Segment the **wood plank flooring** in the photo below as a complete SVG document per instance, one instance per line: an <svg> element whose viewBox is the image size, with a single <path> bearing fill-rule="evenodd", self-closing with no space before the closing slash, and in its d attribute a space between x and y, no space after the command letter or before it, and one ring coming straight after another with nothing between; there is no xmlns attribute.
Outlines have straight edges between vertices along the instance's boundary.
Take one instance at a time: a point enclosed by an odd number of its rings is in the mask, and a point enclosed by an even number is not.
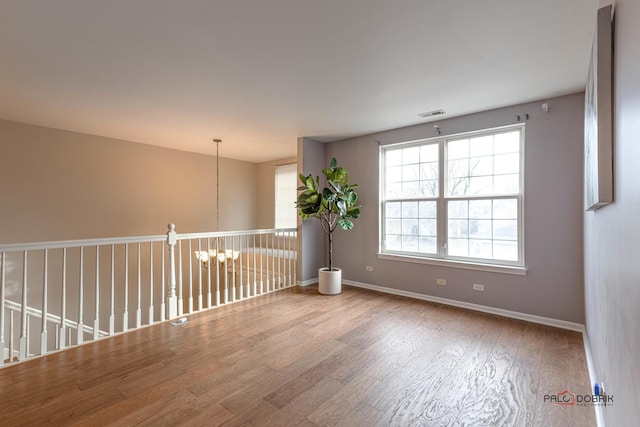
<svg viewBox="0 0 640 427"><path fill-rule="evenodd" d="M340 296L320 296L314 287L290 289L189 317L189 322L176 327L163 323L0 370L0 426L29 425L147 425L384 426L595 426L594 408L581 406L558 406L544 401L544 395L569 390L577 394L589 394L590 389L581 334L436 304L346 287Z"/></svg>

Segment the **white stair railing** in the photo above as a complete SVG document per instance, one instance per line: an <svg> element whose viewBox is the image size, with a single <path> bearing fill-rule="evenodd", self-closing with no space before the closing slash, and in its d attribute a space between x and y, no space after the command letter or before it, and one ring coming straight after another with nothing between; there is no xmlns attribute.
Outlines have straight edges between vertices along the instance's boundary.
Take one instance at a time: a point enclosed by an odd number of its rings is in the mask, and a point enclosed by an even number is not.
<svg viewBox="0 0 640 427"><path fill-rule="evenodd" d="M295 229L282 229L278 230L256 230L228 232L180 234L176 238L178 281L176 286L178 315L188 314L294 286L296 282L296 264L297 254Z"/></svg>
<svg viewBox="0 0 640 427"><path fill-rule="evenodd" d="M0 347L4 350L0 365L48 353L167 320L290 287L296 284L296 229L280 229L206 233L178 234L171 223L166 235L50 242L8 245L0 245Z"/></svg>

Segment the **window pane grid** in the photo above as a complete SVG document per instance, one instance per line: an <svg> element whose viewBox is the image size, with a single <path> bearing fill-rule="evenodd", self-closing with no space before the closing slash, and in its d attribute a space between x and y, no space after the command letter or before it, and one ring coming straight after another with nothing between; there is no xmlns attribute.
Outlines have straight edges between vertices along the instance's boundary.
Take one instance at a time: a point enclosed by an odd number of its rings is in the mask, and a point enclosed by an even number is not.
<svg viewBox="0 0 640 427"><path fill-rule="evenodd" d="M520 132L506 132L504 133L484 135L476 137L460 139L451 139L446 142L447 160L447 196L497 195L516 194L520 193Z"/></svg>
<svg viewBox="0 0 640 427"><path fill-rule="evenodd" d="M433 139L402 146L383 147L382 178L383 188L382 205L383 251L429 257L459 259L509 265L523 265L521 209L522 205L522 142L523 126L514 129L480 132L466 136Z"/></svg>
<svg viewBox="0 0 640 427"><path fill-rule="evenodd" d="M457 200L447 202L448 217L447 238L448 255L455 257L474 258L489 260L518 261L519 256L518 245L518 198L504 198L503 199Z"/></svg>
<svg viewBox="0 0 640 427"><path fill-rule="evenodd" d="M386 213L384 227L385 239L384 250L424 254L437 254L437 202L433 200L412 201L387 202L384 208Z"/></svg>
<svg viewBox="0 0 640 427"><path fill-rule="evenodd" d="M428 144L385 150L385 199L389 200L398 199L419 199L427 197L437 197L439 192L439 163L438 144L432 143Z"/></svg>

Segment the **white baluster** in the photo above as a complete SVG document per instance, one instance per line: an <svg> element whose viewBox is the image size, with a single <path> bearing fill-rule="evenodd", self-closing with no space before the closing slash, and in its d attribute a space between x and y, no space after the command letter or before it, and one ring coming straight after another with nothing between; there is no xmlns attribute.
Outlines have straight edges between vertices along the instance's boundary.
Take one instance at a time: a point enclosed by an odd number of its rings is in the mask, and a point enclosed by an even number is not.
<svg viewBox="0 0 640 427"><path fill-rule="evenodd" d="M244 243L245 251L240 251L240 258L246 257L246 262L245 260L246 268L245 274L246 278L246 282L245 297L249 298L251 295L251 286L249 282L249 237L248 235L244 237ZM242 276L242 258L240 261L240 273ZM242 277L240 277L240 283L243 287ZM245 257L242 253L246 253Z"/></svg>
<svg viewBox="0 0 640 427"><path fill-rule="evenodd" d="M274 287L273 274L273 235L271 238L271 248L269 245L269 234L264 236L267 240L267 254L266 258L267 262L267 292L273 291Z"/></svg>
<svg viewBox="0 0 640 427"><path fill-rule="evenodd" d="M109 329L109 335L114 335L115 331L115 249L113 243L111 246L111 259L110 296L110 306Z"/></svg>
<svg viewBox="0 0 640 427"><path fill-rule="evenodd" d="M3 251L0 256L0 322L0 347L4 352L5 346L5 281L5 270L6 256ZM4 354L0 361L0 366L4 365Z"/></svg>
<svg viewBox="0 0 640 427"><path fill-rule="evenodd" d="M160 322L164 321L166 317L165 294L165 252L164 247L161 247L161 290L160 295L161 299L160 314ZM183 315L180 308L181 302L181 285L178 288L179 295L178 296L178 316Z"/></svg>
<svg viewBox="0 0 640 427"><path fill-rule="evenodd" d="M128 275L129 277L128 268L128 262L129 256L128 243L125 243L125 255L124 288L124 301L123 324L123 332L126 332L128 329L128 322L129 318L128 311Z"/></svg>
<svg viewBox="0 0 640 427"><path fill-rule="evenodd" d="M276 249L277 242L277 238L276 233L271 233L271 247L270 251L271 255L269 259L270 259L272 267L271 273L272 281L272 291L275 291L278 287L277 255L278 256Z"/></svg>
<svg viewBox="0 0 640 427"><path fill-rule="evenodd" d="M264 285L262 279L263 276L262 271L262 258L264 258L264 256L262 256L263 252L262 243L262 233L260 236L260 294L261 296L264 292Z"/></svg>
<svg viewBox="0 0 640 427"><path fill-rule="evenodd" d="M153 289L154 285L153 262L153 242L150 242L150 296L149 315L148 322L149 320L149 325L153 324L154 314L154 303L153 305L154 294Z"/></svg>
<svg viewBox="0 0 640 427"><path fill-rule="evenodd" d="M273 291L276 289L276 285L275 274L276 274L275 267L275 249L274 251L275 245L275 234L271 233L269 235L271 238L271 245L268 249L268 253L270 254L267 259L270 265L270 282L271 286L270 290Z"/></svg>
<svg viewBox="0 0 640 427"><path fill-rule="evenodd" d="M193 240L189 239L189 258L188 256L189 264L189 286L188 307L188 311L190 315L193 311L194 307L193 294L193 264L191 256L192 252L192 241Z"/></svg>
<svg viewBox="0 0 640 427"><path fill-rule="evenodd" d="M288 238L288 282L289 286L293 286L294 284L292 273L293 260L292 260L294 252L293 249L293 233L289 231Z"/></svg>
<svg viewBox="0 0 640 427"><path fill-rule="evenodd" d="M27 313L26 321L27 331L27 337L28 337L30 330L30 320L31 316ZM30 341L28 338L26 341L26 357L29 357L30 353Z"/></svg>
<svg viewBox="0 0 640 427"><path fill-rule="evenodd" d="M84 339L83 310L83 255L83 247L80 247L80 257L79 280L79 308L78 315L77 332L77 344L79 345L83 343Z"/></svg>
<svg viewBox="0 0 640 427"><path fill-rule="evenodd" d="M287 232L286 241L286 260L285 265L286 275L286 279L287 287L291 287L291 257L292 253L291 248L291 232Z"/></svg>
<svg viewBox="0 0 640 427"><path fill-rule="evenodd" d="M178 273L179 274L178 281L178 316L182 316L184 313L184 299L183 276L183 262L182 243L182 239L178 243L179 252Z"/></svg>
<svg viewBox="0 0 640 427"><path fill-rule="evenodd" d="M229 293L228 278L227 269L226 254L227 242L227 238L226 236L224 237L223 250L225 255L222 267L224 270L224 302L226 305L229 301Z"/></svg>
<svg viewBox="0 0 640 427"><path fill-rule="evenodd" d="M95 284L95 311L93 327L93 340L97 340L99 337L99 308L100 310L99 303L99 247L100 246L96 245L96 251Z"/></svg>
<svg viewBox="0 0 640 427"><path fill-rule="evenodd" d="M257 275L256 266L256 236L257 235L253 234L253 243L252 247L253 257L253 296L257 296L257 278L256 273Z"/></svg>
<svg viewBox="0 0 640 427"><path fill-rule="evenodd" d="M175 319L178 315L177 307L175 261L175 246L177 239L174 223L168 225L169 230L167 234L167 243L169 247L169 281L167 299L168 308L167 313L167 317L170 319Z"/></svg>
<svg viewBox="0 0 640 427"><path fill-rule="evenodd" d="M278 279L277 277L278 288L282 288L283 286L282 273L281 269L282 257L281 247L282 243L282 238L283 234L279 235L276 234L277 242L277 265L278 263L277 271Z"/></svg>
<svg viewBox="0 0 640 427"><path fill-rule="evenodd" d="M211 274L213 266L213 261L210 256L211 252L211 239L207 237L207 249L206 262L208 267L207 272L207 308L211 308L212 304L211 283ZM217 253L216 256L217 258Z"/></svg>
<svg viewBox="0 0 640 427"><path fill-rule="evenodd" d="M238 251L237 249L238 254L236 270L238 288L238 299L241 300L246 298L243 279L243 236L239 234L238 239Z"/></svg>
<svg viewBox="0 0 640 427"><path fill-rule="evenodd" d="M226 260L231 262L231 289L232 301L236 301L236 295L235 272L235 262L233 256L235 249L235 237L231 235L231 256ZM229 274L228 269L228 264L226 264L225 275L226 276ZM225 255L226 258L226 252Z"/></svg>
<svg viewBox="0 0 640 427"><path fill-rule="evenodd" d="M202 277L202 268L203 264L202 255L202 249L201 240L199 237L198 242L198 254L199 252L198 266L198 311L202 311L203 307L203 300Z"/></svg>
<svg viewBox="0 0 640 427"><path fill-rule="evenodd" d="M42 306L41 329L40 355L43 355L47 353L47 326L48 298L47 294L48 290L48 249L44 249L44 254L43 279L43 289Z"/></svg>
<svg viewBox="0 0 640 427"><path fill-rule="evenodd" d="M9 309L9 361L11 362L13 361L14 347L14 336L15 332L14 317L14 311L13 309Z"/></svg>
<svg viewBox="0 0 640 427"><path fill-rule="evenodd" d="M220 285L220 267L218 255L220 250L219 243L219 238L215 238L216 249L215 270L216 278L215 282L216 290L215 294L216 306L219 306L221 302Z"/></svg>
<svg viewBox="0 0 640 427"><path fill-rule="evenodd" d="M177 315L182 316L184 311L183 292L183 280L182 276L183 272L182 259L182 254L181 241L179 241L178 246L179 254L178 267L177 302ZM164 288L164 273L165 269L164 264L164 250L162 254L163 274L163 290ZM165 318L165 313L163 308L162 319L163 321ZM162 303L164 308L164 295L163 297Z"/></svg>
<svg viewBox="0 0 640 427"><path fill-rule="evenodd" d="M136 323L136 328L139 328L141 325L141 268L141 254L140 241L137 244L137 292Z"/></svg>
<svg viewBox="0 0 640 427"><path fill-rule="evenodd" d="M20 344L19 355L19 360L24 360L27 355L27 344L28 340L27 325L27 267L28 269L27 260L28 257L26 249L23 255L23 274L22 293L21 316L21 332L19 346Z"/></svg>
<svg viewBox="0 0 640 427"><path fill-rule="evenodd" d="M66 346L66 329L65 325L66 321L66 287L67 283L66 276L66 266L67 248L63 248L62 269L61 297L61 323L59 327L60 332L58 341L58 349L63 350Z"/></svg>

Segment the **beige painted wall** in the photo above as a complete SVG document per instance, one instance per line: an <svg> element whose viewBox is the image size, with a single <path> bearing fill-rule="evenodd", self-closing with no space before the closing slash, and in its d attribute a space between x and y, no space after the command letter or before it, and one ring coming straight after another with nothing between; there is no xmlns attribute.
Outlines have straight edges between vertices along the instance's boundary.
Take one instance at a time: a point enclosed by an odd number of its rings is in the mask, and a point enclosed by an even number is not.
<svg viewBox="0 0 640 427"><path fill-rule="evenodd" d="M216 231L216 157L162 148L130 142L0 120L0 244L8 243L157 234L164 234L169 221L175 223L178 232ZM221 189L220 194L220 230L252 229L257 227L257 190L258 166L253 163L222 158L220 162Z"/></svg>
<svg viewBox="0 0 640 427"><path fill-rule="evenodd" d="M297 163L297 157L293 157L267 162L257 164L257 199L258 207L257 228L262 229L273 228L275 224L275 170L276 166Z"/></svg>

